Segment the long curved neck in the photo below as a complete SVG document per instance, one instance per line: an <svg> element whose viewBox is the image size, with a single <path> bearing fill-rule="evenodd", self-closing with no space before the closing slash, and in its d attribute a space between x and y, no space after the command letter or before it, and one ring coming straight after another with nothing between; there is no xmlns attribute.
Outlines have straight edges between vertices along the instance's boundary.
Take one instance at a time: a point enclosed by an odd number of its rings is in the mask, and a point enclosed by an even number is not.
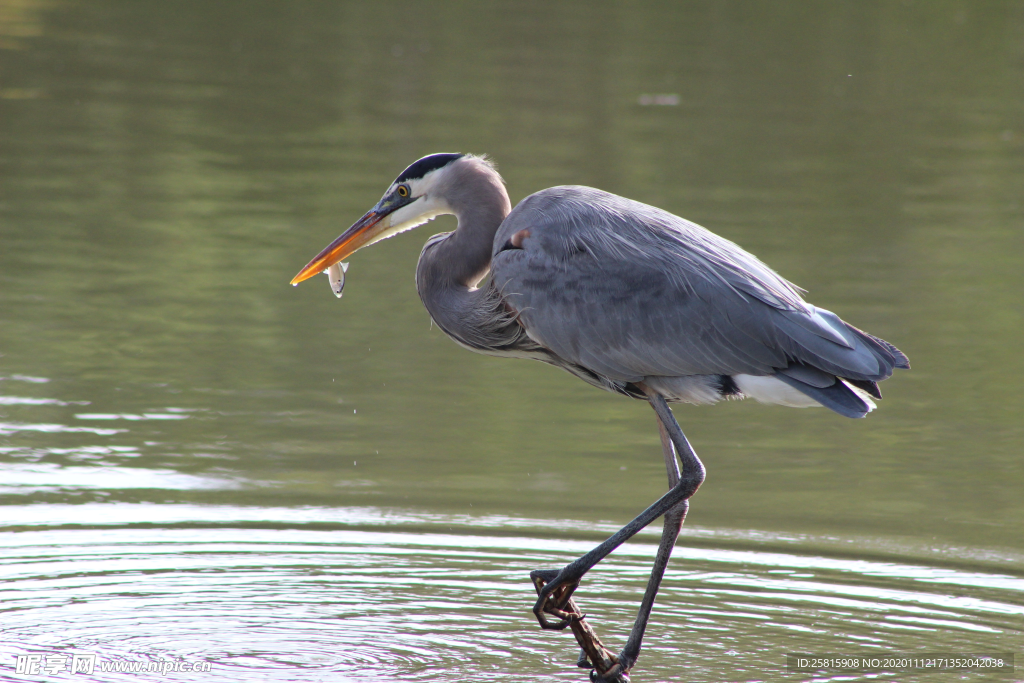
<svg viewBox="0 0 1024 683"><path fill-rule="evenodd" d="M494 236L500 225L511 210L509 198L498 173L481 159L467 158L456 163L438 191L458 219L458 229L445 236L433 236L425 245L417 266L417 287L420 297L431 316L441 329L458 341L475 347L498 342L488 338L487 319L494 317L493 306L487 305L485 290L478 290L474 287L486 274L490 266Z"/></svg>

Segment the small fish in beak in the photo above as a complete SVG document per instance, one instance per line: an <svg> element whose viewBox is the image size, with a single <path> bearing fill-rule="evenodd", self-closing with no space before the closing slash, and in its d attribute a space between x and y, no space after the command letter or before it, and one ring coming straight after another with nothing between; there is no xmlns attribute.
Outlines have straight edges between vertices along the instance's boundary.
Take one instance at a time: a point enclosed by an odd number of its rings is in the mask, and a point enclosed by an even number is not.
<svg viewBox="0 0 1024 683"><path fill-rule="evenodd" d="M336 297L341 298L345 284L345 275L349 267L349 263L343 263L339 262L332 265L323 271L328 276L331 288Z"/></svg>

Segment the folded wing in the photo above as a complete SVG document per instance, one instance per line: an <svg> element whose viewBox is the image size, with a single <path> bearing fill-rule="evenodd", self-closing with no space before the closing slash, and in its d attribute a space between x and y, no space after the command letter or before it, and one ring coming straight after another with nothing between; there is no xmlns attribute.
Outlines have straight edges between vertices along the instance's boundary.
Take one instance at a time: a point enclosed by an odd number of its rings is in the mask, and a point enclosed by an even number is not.
<svg viewBox="0 0 1024 683"><path fill-rule="evenodd" d="M617 382L637 382L648 376L735 375L772 376L839 413L856 417L866 413L871 407L839 377L868 394L879 396L876 383L890 376L896 367L909 367L906 356L890 344L850 326L833 313L807 304L794 286L737 245L671 213L591 188L558 186L528 197L507 217L495 238L492 280L532 338L562 358Z"/></svg>

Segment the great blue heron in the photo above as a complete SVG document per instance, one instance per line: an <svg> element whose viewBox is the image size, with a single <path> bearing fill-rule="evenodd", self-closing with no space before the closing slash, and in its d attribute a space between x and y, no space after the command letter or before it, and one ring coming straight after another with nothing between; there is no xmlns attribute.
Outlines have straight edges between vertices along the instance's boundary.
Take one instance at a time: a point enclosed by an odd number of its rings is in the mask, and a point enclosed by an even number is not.
<svg viewBox="0 0 1024 683"><path fill-rule="evenodd" d="M635 663L653 603L692 496L704 479L704 469L666 402L708 403L744 398L796 407L824 406L846 417L864 417L881 397L877 384L898 368L909 368L908 358L892 345L849 325L833 313L805 303L797 288L737 245L669 212L599 190L578 186L553 187L528 196L513 211L502 179L488 159L473 155L433 154L416 161L401 173L374 207L314 258L292 281L294 285L336 264L360 248L415 227L441 214L455 214L457 230L432 236L424 246L416 268L417 291L435 324L456 343L483 354L535 359L560 367L596 387L649 402L658 416L670 491L601 545L557 572L533 572L539 595L533 610L542 628L572 627L594 666L593 681L624 681ZM648 586L626 646L617 657L594 652L577 633L582 618L570 600L584 574L626 540L664 514L664 530ZM339 294L345 274L333 267L332 285Z"/></svg>

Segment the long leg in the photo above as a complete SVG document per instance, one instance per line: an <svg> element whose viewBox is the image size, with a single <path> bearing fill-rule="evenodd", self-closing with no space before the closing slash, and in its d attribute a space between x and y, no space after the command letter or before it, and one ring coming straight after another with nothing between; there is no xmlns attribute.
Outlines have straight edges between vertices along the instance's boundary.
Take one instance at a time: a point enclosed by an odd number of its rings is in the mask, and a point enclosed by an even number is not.
<svg viewBox="0 0 1024 683"><path fill-rule="evenodd" d="M626 680L625 675L636 663L651 610L688 509L688 501L682 501L664 515L663 532L649 582L634 625L626 645L619 655L615 656L604 647L593 633L576 633L582 629L580 624L570 624L582 647L578 666L599 669L592 676L592 680L601 683L615 683ZM673 488L677 485L680 477L674 447L666 429L659 418L658 423L669 487ZM579 612L574 603L570 603L572 612ZM598 661L598 665L594 665L591 660Z"/></svg>
<svg viewBox="0 0 1024 683"><path fill-rule="evenodd" d="M652 573L635 625L614 671L599 672L595 680L616 680L620 672L624 674L635 662L654 600L688 507L687 502L703 481L705 474L704 468L662 397L644 388L658 417L667 471L671 488L669 492L595 549L568 565L538 591L539 597L533 611L543 629L564 629L577 616L564 610L583 575L620 545L662 515L666 516L665 525ZM678 469L672 445L682 464L682 474ZM545 613L558 617L558 621L550 621Z"/></svg>

